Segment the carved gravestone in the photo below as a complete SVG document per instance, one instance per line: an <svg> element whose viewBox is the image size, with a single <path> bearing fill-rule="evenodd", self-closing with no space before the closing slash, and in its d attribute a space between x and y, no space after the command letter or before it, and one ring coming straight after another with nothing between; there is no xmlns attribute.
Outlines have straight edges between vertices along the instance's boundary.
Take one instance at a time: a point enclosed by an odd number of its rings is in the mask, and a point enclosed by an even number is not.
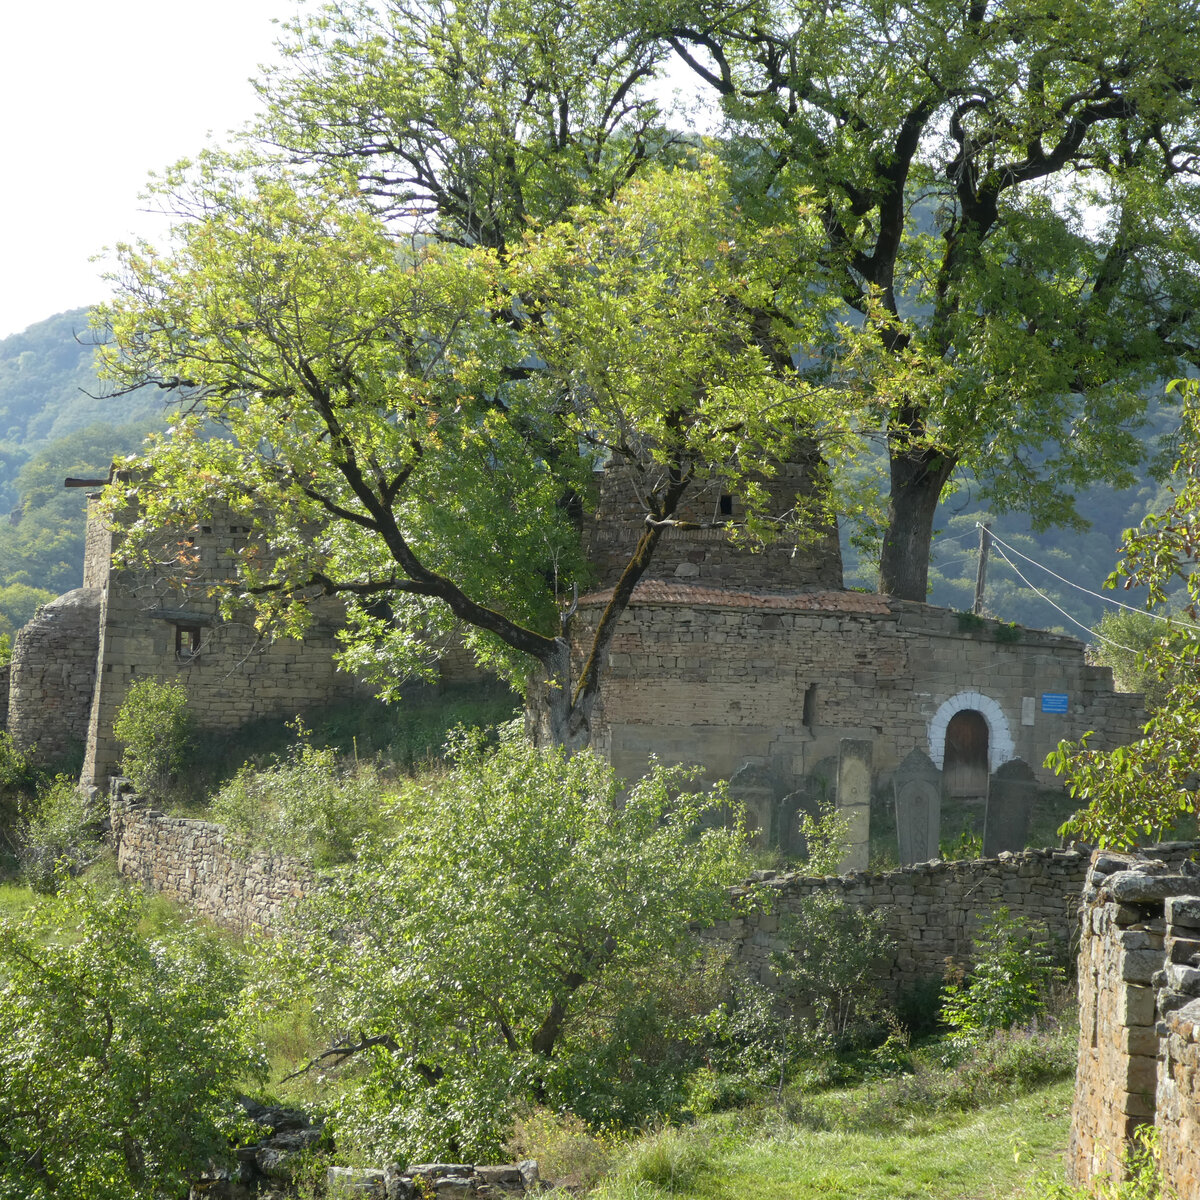
<svg viewBox="0 0 1200 1200"><path fill-rule="evenodd" d="M779 789L776 779L768 767L747 763L741 766L729 779L728 794L731 800L744 806L746 814L746 828L751 837L751 844L758 848L767 847L773 840L773 827Z"/></svg>
<svg viewBox="0 0 1200 1200"><path fill-rule="evenodd" d="M929 757L920 748L914 748L897 769L893 778L896 820L900 862L903 866L938 858L940 834L942 774Z"/></svg>
<svg viewBox="0 0 1200 1200"><path fill-rule="evenodd" d="M872 744L869 740L841 739L838 764L836 794L837 810L848 823L848 848L839 868L842 873L854 870L866 870L869 862L869 845Z"/></svg>
<svg viewBox="0 0 1200 1200"><path fill-rule="evenodd" d="M1015 758L1001 765L991 777L986 810L983 845L983 855L990 857L1004 851L1018 851L1025 848L1032 809L1037 790L1037 783L1031 767L1021 759Z"/></svg>
<svg viewBox="0 0 1200 1200"><path fill-rule="evenodd" d="M808 857L809 848L803 833L801 823L804 816L819 818L831 789L825 779L805 776L796 790L782 797L778 810L780 849L792 860L803 861Z"/></svg>

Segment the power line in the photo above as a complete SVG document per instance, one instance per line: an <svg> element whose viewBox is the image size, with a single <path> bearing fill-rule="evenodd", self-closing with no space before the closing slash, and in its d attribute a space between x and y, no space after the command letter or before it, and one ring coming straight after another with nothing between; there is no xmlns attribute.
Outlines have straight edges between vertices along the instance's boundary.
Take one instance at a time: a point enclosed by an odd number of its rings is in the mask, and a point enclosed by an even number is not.
<svg viewBox="0 0 1200 1200"><path fill-rule="evenodd" d="M997 548L996 552L999 556L1014 572L1021 581L1037 595L1048 603L1070 622L1101 641L1127 652L1136 655L1138 651L1123 645L1103 635L1076 619L1046 594L1029 581L1005 554L1003 549Z"/></svg>
<svg viewBox="0 0 1200 1200"><path fill-rule="evenodd" d="M1165 623L1171 623L1171 618L1139 607L1126 604L1110 596L1095 592L1062 576L1005 542L993 532L992 539L1002 545L1020 558L1044 571L1061 582L1092 597L1135 613L1142 613Z"/></svg>

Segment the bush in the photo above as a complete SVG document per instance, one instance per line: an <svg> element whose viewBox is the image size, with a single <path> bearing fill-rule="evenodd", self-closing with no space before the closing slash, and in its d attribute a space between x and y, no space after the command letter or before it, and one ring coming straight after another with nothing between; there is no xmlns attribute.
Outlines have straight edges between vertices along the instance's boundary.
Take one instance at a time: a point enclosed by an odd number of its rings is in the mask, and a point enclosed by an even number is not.
<svg viewBox="0 0 1200 1200"><path fill-rule="evenodd" d="M698 951L691 926L729 913L728 885L745 871L744 831L705 827L705 820L727 804L724 794L687 795L687 773L659 768L624 792L609 766L587 750L570 757L510 738L491 751L478 738L458 745L456 768L432 785L409 785L397 802L393 832L307 898L297 913L297 928L270 946L264 988L310 989L326 1031L364 1062L336 1111L339 1144L424 1161L441 1156L498 1154L515 1111L531 1101L574 1112L589 1122L640 1120L681 1103L681 1060L670 1025L677 982Z"/></svg>
<svg viewBox="0 0 1200 1200"><path fill-rule="evenodd" d="M180 681L168 682L148 678L135 681L130 687L114 721L113 730L115 736L125 746L120 769L130 779L137 793L166 800L183 767L187 765L192 747L192 721L188 711L186 690Z"/></svg>
<svg viewBox="0 0 1200 1200"><path fill-rule="evenodd" d="M864 1030L885 1008L878 968L894 946L886 930L885 910L862 911L846 903L842 896L819 891L800 900L797 911L781 922L781 933L789 949L771 953L771 966L784 984L784 995L800 1017L800 1038L811 1051L823 1045L849 1046L860 1040Z"/></svg>
<svg viewBox="0 0 1200 1200"><path fill-rule="evenodd" d="M975 964L965 976L947 983L942 992L942 1020L953 1029L952 1038L971 1041L985 1034L1009 1029L1045 1011L1049 988L1062 974L1047 947L1047 942L1012 918L1007 908L1000 908L980 929L974 940Z"/></svg>
<svg viewBox="0 0 1200 1200"><path fill-rule="evenodd" d="M82 889L38 906L17 922L0 919L0 1094L4 1099L3 1134L0 1138L0 1198L8 1200L148 1200L181 1195L212 1158L227 1159L235 1088L253 1068L240 1019L233 1009L240 979L218 942L188 927L148 939L139 933L141 902L119 893L102 898Z"/></svg>
<svg viewBox="0 0 1200 1200"><path fill-rule="evenodd" d="M388 795L374 765L343 760L331 749L312 746L302 725L296 724L301 739L277 763L260 770L247 765L214 798L210 812L212 819L240 837L243 845L289 855L322 868L352 860L360 838L381 831Z"/></svg>
<svg viewBox="0 0 1200 1200"><path fill-rule="evenodd" d="M59 776L30 806L20 825L18 854L23 876L34 891L49 893L54 891L61 875L75 875L94 860L100 849L99 825L76 783L66 776Z"/></svg>

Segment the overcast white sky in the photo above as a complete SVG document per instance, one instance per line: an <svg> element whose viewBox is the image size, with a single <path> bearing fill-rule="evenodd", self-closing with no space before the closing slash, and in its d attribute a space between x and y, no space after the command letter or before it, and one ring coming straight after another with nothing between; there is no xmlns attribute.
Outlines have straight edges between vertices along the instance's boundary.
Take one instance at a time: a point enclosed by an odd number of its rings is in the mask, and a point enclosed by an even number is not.
<svg viewBox="0 0 1200 1200"><path fill-rule="evenodd" d="M0 50L0 338L56 313L103 298L102 265L88 260L109 244L158 227L141 209L138 196L148 173L201 149L210 130L217 138L251 118L257 99L247 80L259 64L273 57L274 17L289 17L295 10L291 0L107 0L15 0L4 9Z"/></svg>
<svg viewBox="0 0 1200 1200"><path fill-rule="evenodd" d="M211 133L218 140L253 117L258 99L248 80L262 63L275 60L276 19L289 19L297 11L297 0L111 0L11 0L0 29L0 339L56 313L96 302L107 294L102 263L89 261L106 247L135 235L159 237L165 225L138 200L149 173L197 152ZM687 71L678 71L664 88L664 99L674 85L696 90Z"/></svg>

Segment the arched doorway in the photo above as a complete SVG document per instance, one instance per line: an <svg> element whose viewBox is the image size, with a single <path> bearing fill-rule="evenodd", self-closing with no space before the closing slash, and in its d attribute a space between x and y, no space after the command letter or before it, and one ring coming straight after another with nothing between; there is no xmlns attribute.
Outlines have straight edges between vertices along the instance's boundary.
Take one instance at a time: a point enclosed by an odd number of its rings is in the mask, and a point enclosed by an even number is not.
<svg viewBox="0 0 1200 1200"><path fill-rule="evenodd" d="M973 709L962 709L951 716L946 726L943 761L944 780L948 796L957 799L983 797L987 796L989 771L989 729L987 721L981 712Z"/></svg>

